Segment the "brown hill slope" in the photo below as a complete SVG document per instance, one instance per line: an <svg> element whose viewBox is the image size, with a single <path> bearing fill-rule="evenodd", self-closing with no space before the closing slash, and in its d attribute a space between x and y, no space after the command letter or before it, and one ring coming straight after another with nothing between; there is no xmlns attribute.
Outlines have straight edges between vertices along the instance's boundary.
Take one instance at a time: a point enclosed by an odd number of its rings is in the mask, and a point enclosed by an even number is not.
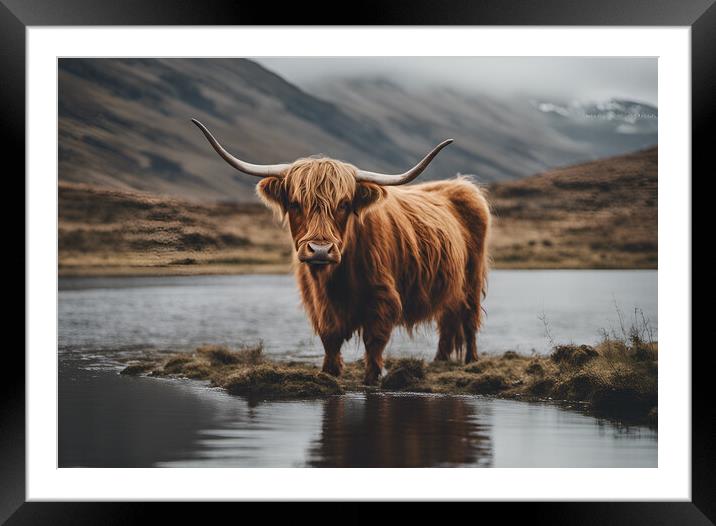
<svg viewBox="0 0 716 526"><path fill-rule="evenodd" d="M528 267L656 268L658 249L657 206L657 147L631 154L563 168L515 181L491 186L491 201L495 218L492 252L498 267Z"/></svg>
<svg viewBox="0 0 716 526"><path fill-rule="evenodd" d="M259 272L282 272L287 270L290 259L290 244L277 222L263 205L256 203L237 204L233 203L197 204L183 200L96 187L83 184L59 182L59 271L61 275L95 275L174 274Z"/></svg>
<svg viewBox="0 0 716 526"><path fill-rule="evenodd" d="M65 182L61 182L59 189L59 270L61 275L240 273L245 272L288 272L291 252L288 236L270 212L258 204L198 204L181 200ZM488 188L495 218L490 247L496 268L657 268L657 149L651 149L632 154L555 170L513 182L494 184Z"/></svg>

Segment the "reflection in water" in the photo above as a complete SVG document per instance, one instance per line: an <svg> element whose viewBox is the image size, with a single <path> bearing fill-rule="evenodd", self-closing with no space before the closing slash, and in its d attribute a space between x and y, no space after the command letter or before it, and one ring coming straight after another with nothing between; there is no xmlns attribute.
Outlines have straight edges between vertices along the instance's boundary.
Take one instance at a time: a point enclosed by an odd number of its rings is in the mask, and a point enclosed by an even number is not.
<svg viewBox="0 0 716 526"><path fill-rule="evenodd" d="M370 394L366 396L353 396L335 397L326 401L322 421L322 435L311 449L309 464L316 467L397 467L486 466L491 464L489 431L481 421L475 418L476 407L468 404L464 398L457 397L413 395L409 396Z"/></svg>
<svg viewBox="0 0 716 526"><path fill-rule="evenodd" d="M474 397L383 394L352 394L316 400L249 403L245 400L197 382L119 377L115 368L79 368L80 362L64 361L60 370L59 399L59 467L428 467L451 466L482 467L534 466L613 467L657 466L657 432L646 428L618 428L612 424L554 406Z"/></svg>
<svg viewBox="0 0 716 526"><path fill-rule="evenodd" d="M162 460L186 454L192 450L199 430L211 425L215 414L215 409L210 399L198 396L178 382L141 378L120 377L115 371L75 369L77 362L60 364L58 411L58 443L59 467L89 466L96 467L149 467Z"/></svg>
<svg viewBox="0 0 716 526"><path fill-rule="evenodd" d="M489 426L493 447L493 465L501 467L657 467L657 431L646 427L636 426L621 426L573 411L560 409L545 403L529 403L506 400L491 400L492 409Z"/></svg>

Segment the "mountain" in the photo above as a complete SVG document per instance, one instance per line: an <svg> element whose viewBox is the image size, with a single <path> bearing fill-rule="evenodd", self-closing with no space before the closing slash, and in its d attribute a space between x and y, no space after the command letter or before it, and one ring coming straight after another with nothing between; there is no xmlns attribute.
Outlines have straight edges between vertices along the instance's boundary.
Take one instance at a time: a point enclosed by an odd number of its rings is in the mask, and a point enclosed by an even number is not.
<svg viewBox="0 0 716 526"><path fill-rule="evenodd" d="M375 126L349 115L336 106L305 93L252 61L225 59L59 59L59 176L61 181L88 183L114 188L174 195L196 199L252 199L255 180L228 167L213 151L190 119L199 118L237 155L257 163L277 163L316 153L317 144L326 154L373 162L375 169L407 164L413 161Z"/></svg>
<svg viewBox="0 0 716 526"><path fill-rule="evenodd" d="M532 101L533 106L547 117L547 126L575 139L592 145L592 153L598 158L645 148L657 144L658 124L658 111L656 107L638 102L620 99L611 99L598 103L587 103L576 101L568 103L559 103L540 101Z"/></svg>
<svg viewBox="0 0 716 526"><path fill-rule="evenodd" d="M577 114L569 105L469 95L448 88L410 89L381 78L333 79L302 90L251 60L241 59L59 59L59 181L184 198L197 201L254 201L254 179L233 170L218 158L199 131L189 121L194 117L205 123L231 152L254 163L277 163L319 153L348 161L370 171L403 172L445 137L456 138L456 142L440 154L422 177L426 180L449 177L457 173L471 173L484 182L515 179L558 166L624 152L656 143L656 130L628 121L628 114L619 123ZM644 109L654 115L655 107Z"/></svg>
<svg viewBox="0 0 716 526"><path fill-rule="evenodd" d="M638 109L629 107L635 116L640 109L644 116L638 122L654 126L634 128L635 133L627 136L610 118L617 101L594 104L573 103L565 106L573 111L566 115L545 111L548 107L563 108L559 105L516 98L501 98L485 95L469 95L447 88L427 88L410 90L395 83L378 78L354 78L323 81L310 86L312 92L376 123L401 147L410 151L425 151L444 138L453 137L457 141L433 161L436 169L424 176L427 180L457 173L475 174L480 181L488 182L519 178L552 168L629 152L655 145L657 141L656 128L656 108L645 105ZM625 115L623 126L629 124ZM576 108L583 108L581 115Z"/></svg>
<svg viewBox="0 0 716 526"><path fill-rule="evenodd" d="M265 206L254 203L195 203L185 200L59 181L59 271L61 275L224 274L251 272L289 272L292 248L289 235ZM656 268L658 251L657 206L657 149L652 149L554 170L513 181L492 184L487 189L493 216L493 231L490 237L490 251L496 268Z"/></svg>

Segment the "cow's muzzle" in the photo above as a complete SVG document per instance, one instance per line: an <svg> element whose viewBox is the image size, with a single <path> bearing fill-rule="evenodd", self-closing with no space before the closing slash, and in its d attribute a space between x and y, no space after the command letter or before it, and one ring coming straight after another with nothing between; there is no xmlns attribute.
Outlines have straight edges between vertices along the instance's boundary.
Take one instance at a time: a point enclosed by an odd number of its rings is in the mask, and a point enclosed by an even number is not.
<svg viewBox="0 0 716 526"><path fill-rule="evenodd" d="M301 245L298 252L298 258L301 262L317 266L324 265L335 264L340 262L340 254L335 244L327 241L310 241Z"/></svg>

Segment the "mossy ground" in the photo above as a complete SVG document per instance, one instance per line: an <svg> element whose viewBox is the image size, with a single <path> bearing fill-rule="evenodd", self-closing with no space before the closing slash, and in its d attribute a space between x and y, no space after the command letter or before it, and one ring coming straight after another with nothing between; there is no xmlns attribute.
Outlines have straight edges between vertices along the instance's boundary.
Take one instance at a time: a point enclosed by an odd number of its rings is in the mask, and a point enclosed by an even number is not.
<svg viewBox="0 0 716 526"><path fill-rule="evenodd" d="M654 342L611 340L607 338L597 346L557 345L548 356L526 356L509 351L501 355L483 355L475 362L465 365L452 361L427 363L421 359L409 358L387 359L385 363L386 372L378 387L370 388L361 385L365 367L361 361L346 363L341 376L337 378L322 372L319 367L301 362L275 362L265 357L260 346L232 350L222 346L203 346L190 353L151 356L128 363L122 374L207 380L213 385L226 389L230 393L256 398L312 398L368 389L387 391L496 396L502 398L578 403L584 409L601 416L631 421L655 422L657 417L658 344Z"/></svg>

